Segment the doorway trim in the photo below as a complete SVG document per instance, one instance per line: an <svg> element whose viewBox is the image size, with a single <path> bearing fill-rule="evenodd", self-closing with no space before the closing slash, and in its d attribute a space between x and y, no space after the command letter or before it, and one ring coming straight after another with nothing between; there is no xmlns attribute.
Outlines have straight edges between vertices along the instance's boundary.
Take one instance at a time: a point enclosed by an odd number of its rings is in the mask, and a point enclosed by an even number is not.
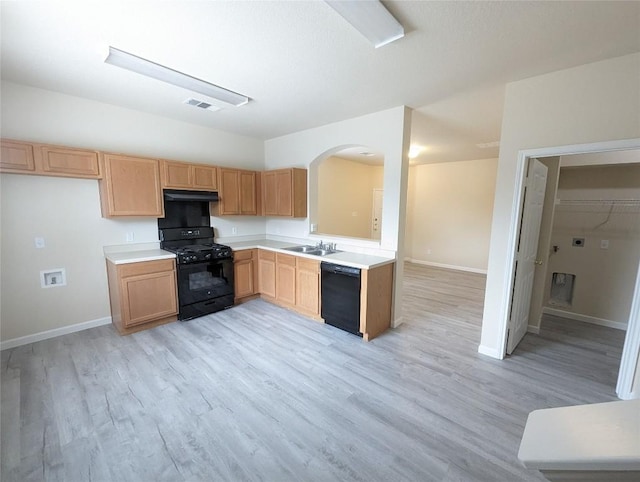
<svg viewBox="0 0 640 482"><path fill-rule="evenodd" d="M498 346L501 350L496 358L503 359L506 355L506 350L509 316L509 310L512 300L512 292L517 244L517 239L520 228L525 176L529 158L536 158L635 149L640 149L640 138L583 144L519 150L516 166L515 194L511 210L511 224L509 229L507 266L504 283L506 290L502 299L500 310L501 327L499 333ZM619 398L625 399L630 397L636 368L640 355L640 327L636 328L640 323L640 273L634 291L633 307L630 316L620 368L617 390ZM637 336L629 336L637 331Z"/></svg>

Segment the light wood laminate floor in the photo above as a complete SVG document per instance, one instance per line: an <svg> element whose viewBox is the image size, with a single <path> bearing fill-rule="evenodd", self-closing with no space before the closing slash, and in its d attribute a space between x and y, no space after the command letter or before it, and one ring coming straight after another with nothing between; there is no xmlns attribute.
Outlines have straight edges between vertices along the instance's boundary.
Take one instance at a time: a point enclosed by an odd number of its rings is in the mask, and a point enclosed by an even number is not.
<svg viewBox="0 0 640 482"><path fill-rule="evenodd" d="M515 355L501 362L478 354L485 276L430 268L408 264L405 273L406 324L368 343L352 335L305 318L259 300L195 320L170 324L121 338L110 325L3 351L1 370L1 481L377 481L500 481L543 480L539 474L522 468L516 457L527 414L534 409L615 400L614 388L624 332L548 318L540 335L527 335Z"/></svg>

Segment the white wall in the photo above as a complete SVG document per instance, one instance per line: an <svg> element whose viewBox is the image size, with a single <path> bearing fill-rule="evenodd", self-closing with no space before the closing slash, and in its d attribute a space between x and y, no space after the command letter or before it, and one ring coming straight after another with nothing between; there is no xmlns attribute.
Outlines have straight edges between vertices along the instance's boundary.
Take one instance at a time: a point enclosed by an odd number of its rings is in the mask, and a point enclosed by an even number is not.
<svg viewBox="0 0 640 482"><path fill-rule="evenodd" d="M627 326L640 255L640 206L613 205L589 203L576 205L561 204L556 206L551 244L559 247L557 252L551 251L546 281L545 302L548 307L592 318L605 323L613 321L613 326ZM640 199L640 164L560 169L557 197L562 200L609 200ZM559 306L549 302L553 272L575 274L572 306ZM582 247L571 246L574 237L582 237L585 241ZM609 244L607 250L600 247L603 239Z"/></svg>
<svg viewBox="0 0 640 482"><path fill-rule="evenodd" d="M518 157L519 151L528 149L592 143L640 137L640 53L577 67L507 84L492 225L491 240L480 352L498 358L504 355L504 329L509 296L511 274L508 254L513 252L511 228L516 222L513 209L516 192Z"/></svg>
<svg viewBox="0 0 640 482"><path fill-rule="evenodd" d="M469 161L437 163L412 166L409 171L409 181L406 236L407 256L411 261L421 263L476 272L486 272L488 258L491 221L498 159L485 159Z"/></svg>
<svg viewBox="0 0 640 482"><path fill-rule="evenodd" d="M317 228L316 233L361 238L371 238L373 197L373 188L382 189L383 167L365 164L348 160L335 156L331 156L320 163L318 170Z"/></svg>
<svg viewBox="0 0 640 482"><path fill-rule="evenodd" d="M353 146L366 146L384 155L384 187L382 232L380 242L356 240L352 246L353 250L359 245L365 248L378 248L389 253L396 253L402 259L404 252L404 231L409 140L411 118L409 109L403 106L343 121L265 141L265 163L267 169L296 166L309 168L309 199L313 199L317 194L317 163L342 149ZM309 236L309 220L286 220L268 219L267 224L267 234L300 237ZM402 271L402 263L396 263L395 307L393 312L397 324L400 320L400 302ZM314 204L310 204L310 216L314 216ZM340 243L345 239L334 239Z"/></svg>
<svg viewBox="0 0 640 482"><path fill-rule="evenodd" d="M7 174L1 174L1 215L2 243L0 248L1 266L1 337L3 341L110 316L103 245L125 244L127 232L135 232L135 243L157 241L157 220L150 218L108 220L101 218L97 181ZM231 134L93 101L11 83L3 82L1 86L1 102L2 137L50 143L138 155L256 169L263 169L263 141ZM239 234L265 234L265 222L260 218L233 218L226 219L212 218L219 235L230 234L230 228L236 225ZM63 267L67 269L67 287L40 289L39 270ZM35 250L33 236L44 236L46 248Z"/></svg>

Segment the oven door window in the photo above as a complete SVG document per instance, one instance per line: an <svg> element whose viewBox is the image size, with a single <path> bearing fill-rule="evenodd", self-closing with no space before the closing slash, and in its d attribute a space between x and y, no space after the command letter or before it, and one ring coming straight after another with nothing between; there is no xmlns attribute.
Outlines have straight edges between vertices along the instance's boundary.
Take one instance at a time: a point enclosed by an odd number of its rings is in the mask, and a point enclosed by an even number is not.
<svg viewBox="0 0 640 482"><path fill-rule="evenodd" d="M180 305L197 302L229 294L233 294L233 260L223 260L204 263L200 263L180 266L178 278Z"/></svg>

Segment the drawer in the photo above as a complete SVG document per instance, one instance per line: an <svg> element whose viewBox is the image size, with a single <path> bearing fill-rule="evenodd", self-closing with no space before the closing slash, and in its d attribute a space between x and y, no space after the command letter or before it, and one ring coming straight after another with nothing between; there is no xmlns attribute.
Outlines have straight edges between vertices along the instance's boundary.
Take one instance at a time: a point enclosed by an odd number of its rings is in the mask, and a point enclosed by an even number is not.
<svg viewBox="0 0 640 482"><path fill-rule="evenodd" d="M240 261L252 259L254 258L254 254L255 250L253 249L246 249L244 250L234 251L233 255L234 257L234 261Z"/></svg>
<svg viewBox="0 0 640 482"><path fill-rule="evenodd" d="M142 262L130 263L118 265L118 273L120 277L126 277L152 273L171 271L175 269L175 259L161 259L163 260L146 261Z"/></svg>
<svg viewBox="0 0 640 482"><path fill-rule="evenodd" d="M291 255L287 255L278 253L276 258L279 265L287 265L295 267L296 265L296 257Z"/></svg>
<svg viewBox="0 0 640 482"><path fill-rule="evenodd" d="M276 257L276 253L272 251L264 250L260 249L258 255L259 259L271 261L275 261Z"/></svg>
<svg viewBox="0 0 640 482"><path fill-rule="evenodd" d="M314 260L298 257L296 259L297 268L309 271L318 271L319 273L319 268L320 262Z"/></svg>

